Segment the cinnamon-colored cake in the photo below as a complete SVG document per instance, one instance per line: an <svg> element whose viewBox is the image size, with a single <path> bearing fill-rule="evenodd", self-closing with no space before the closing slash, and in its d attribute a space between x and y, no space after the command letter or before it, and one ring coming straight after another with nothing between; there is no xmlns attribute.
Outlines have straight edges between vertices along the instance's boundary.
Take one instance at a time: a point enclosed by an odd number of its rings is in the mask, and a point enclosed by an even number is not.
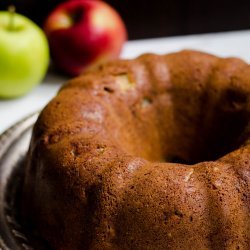
<svg viewBox="0 0 250 250"><path fill-rule="evenodd" d="M151 54L143 55L134 60L121 60L103 65L71 81L62 88L57 95L42 112L34 128L28 156L28 163L25 175L22 204L22 218L53 249L61 250L92 249L250 249L250 147L249 143L250 131L250 66L239 59L231 58L225 59L192 50L160 56Z"/></svg>

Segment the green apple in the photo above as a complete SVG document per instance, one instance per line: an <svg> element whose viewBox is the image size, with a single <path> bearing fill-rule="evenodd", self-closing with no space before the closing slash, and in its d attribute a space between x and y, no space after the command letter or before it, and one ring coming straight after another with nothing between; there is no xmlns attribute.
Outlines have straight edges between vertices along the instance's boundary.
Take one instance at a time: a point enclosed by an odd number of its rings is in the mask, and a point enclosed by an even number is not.
<svg viewBox="0 0 250 250"><path fill-rule="evenodd" d="M27 18L19 14L6 11L0 11L0 98L11 98L23 95L30 91L33 87L40 83L47 71L49 63L49 49L47 39L44 33L37 25Z"/></svg>

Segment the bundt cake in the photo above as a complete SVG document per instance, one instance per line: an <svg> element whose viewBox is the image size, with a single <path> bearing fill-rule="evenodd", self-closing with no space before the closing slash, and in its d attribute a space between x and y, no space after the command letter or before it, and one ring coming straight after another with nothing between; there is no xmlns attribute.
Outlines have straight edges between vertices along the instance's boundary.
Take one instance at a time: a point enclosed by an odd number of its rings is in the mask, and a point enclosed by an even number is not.
<svg viewBox="0 0 250 250"><path fill-rule="evenodd" d="M234 58L225 59L197 51L183 51L165 55L145 54L133 60L120 60L102 65L72 80L61 89L58 94L41 113L35 125L28 155L22 194L21 216L32 231L37 233L52 249L68 250L87 249L250 249L250 103L250 66L241 60Z"/></svg>

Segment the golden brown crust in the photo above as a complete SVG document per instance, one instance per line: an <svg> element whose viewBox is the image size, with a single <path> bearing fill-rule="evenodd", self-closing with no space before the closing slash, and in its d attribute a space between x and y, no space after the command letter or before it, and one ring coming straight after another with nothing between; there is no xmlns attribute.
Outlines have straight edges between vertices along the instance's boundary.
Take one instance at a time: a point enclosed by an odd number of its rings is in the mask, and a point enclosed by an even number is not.
<svg viewBox="0 0 250 250"><path fill-rule="evenodd" d="M134 60L122 60L104 65L72 80L62 88L41 114L35 126L29 152L23 195L23 216L54 249L250 249L250 215L249 210L250 190L250 149L248 141L249 136L250 88L250 67L241 60L233 58L224 59L196 51L183 51L162 56L150 54L144 55Z"/></svg>

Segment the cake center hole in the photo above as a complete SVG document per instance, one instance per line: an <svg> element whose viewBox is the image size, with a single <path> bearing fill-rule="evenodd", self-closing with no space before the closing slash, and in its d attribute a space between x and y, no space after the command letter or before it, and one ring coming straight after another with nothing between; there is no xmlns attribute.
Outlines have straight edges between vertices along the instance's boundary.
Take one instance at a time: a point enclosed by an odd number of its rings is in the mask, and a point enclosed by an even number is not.
<svg viewBox="0 0 250 250"><path fill-rule="evenodd" d="M168 138L168 134L166 137L166 145L170 139L172 143L171 148L168 144L164 153L164 158L166 162L180 163L183 164L194 164L205 161L211 161L216 160L240 147L247 138L246 138L250 131L250 125L248 124L249 114L247 106L248 100L247 95L241 92L230 89L222 92L216 103L212 106L207 105L208 109L202 108L198 108L192 107L192 110L197 110L197 113L193 113L178 109L178 114L182 114L176 118L177 129L179 130L176 134L176 138Z"/></svg>

